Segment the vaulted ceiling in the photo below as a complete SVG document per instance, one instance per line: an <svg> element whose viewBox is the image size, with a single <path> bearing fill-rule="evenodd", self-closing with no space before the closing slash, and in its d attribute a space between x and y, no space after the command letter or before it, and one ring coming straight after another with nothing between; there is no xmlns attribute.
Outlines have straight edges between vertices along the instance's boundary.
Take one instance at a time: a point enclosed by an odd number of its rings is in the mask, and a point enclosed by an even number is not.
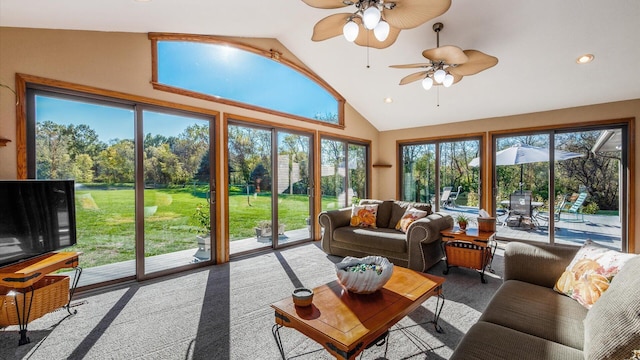
<svg viewBox="0 0 640 360"><path fill-rule="evenodd" d="M494 117L640 98L640 1L550 0L526 1L500 0L454 0L446 13L416 28L402 31L396 43L385 49L368 49L348 42L341 36L320 42L310 41L314 23L333 13L345 12L345 9L325 10L309 7L300 0L241 1L191 0L172 1L162 0L139 1L131 0L1 0L0 5L0 26L130 32L171 32L209 35L275 38L345 97L346 101L381 131ZM440 35L440 45L454 45L464 49L475 49L499 58L499 63L494 67L465 79L449 88L435 87L428 91L423 90L419 81L400 87L399 79L415 71L408 69L391 69L389 65L425 62L420 52L437 46L432 26L436 22L445 23ZM595 54L594 62L584 65L576 65L576 58L587 53ZM385 104L387 97L394 100Z"/></svg>

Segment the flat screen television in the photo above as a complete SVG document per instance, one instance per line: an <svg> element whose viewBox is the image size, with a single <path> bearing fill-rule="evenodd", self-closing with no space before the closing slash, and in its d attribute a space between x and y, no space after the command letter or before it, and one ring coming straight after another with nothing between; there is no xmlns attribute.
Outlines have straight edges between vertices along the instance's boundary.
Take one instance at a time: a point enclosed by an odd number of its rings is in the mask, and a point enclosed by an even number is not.
<svg viewBox="0 0 640 360"><path fill-rule="evenodd" d="M76 244L75 193L73 180L0 180L0 267L15 263Z"/></svg>

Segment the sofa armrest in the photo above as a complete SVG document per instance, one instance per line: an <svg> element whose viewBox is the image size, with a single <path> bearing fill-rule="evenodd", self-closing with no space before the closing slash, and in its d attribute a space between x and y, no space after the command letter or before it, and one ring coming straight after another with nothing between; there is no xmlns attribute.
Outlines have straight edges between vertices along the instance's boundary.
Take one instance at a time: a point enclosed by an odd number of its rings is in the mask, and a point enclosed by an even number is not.
<svg viewBox="0 0 640 360"><path fill-rule="evenodd" d="M448 228L453 227L453 218L448 214L436 212L424 218L416 220L408 227L407 232L408 260L408 268L420 271L426 271L425 267L424 255L422 252L422 245L433 243L441 239L440 231Z"/></svg>
<svg viewBox="0 0 640 360"><path fill-rule="evenodd" d="M531 244L515 242L507 243L505 250L504 263L504 280L518 280L546 287L552 288L572 260L579 248L574 246L552 245L546 244Z"/></svg>
<svg viewBox="0 0 640 360"><path fill-rule="evenodd" d="M333 241L333 234L335 229L340 227L349 226L351 217L351 207L321 212L318 216L319 225L324 228L321 242L322 250L331 255L331 245Z"/></svg>

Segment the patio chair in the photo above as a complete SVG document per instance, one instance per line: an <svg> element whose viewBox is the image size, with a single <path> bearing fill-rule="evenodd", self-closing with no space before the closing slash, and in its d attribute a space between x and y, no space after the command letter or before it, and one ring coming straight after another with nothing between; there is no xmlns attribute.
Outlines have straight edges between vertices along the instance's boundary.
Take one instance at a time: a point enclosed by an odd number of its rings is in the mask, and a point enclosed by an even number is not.
<svg viewBox="0 0 640 360"><path fill-rule="evenodd" d="M532 216L531 198L532 199L530 194L517 192L510 195L510 199L509 214L506 220L507 226L512 227L520 227L524 225L531 228L536 226L535 220Z"/></svg>
<svg viewBox="0 0 640 360"><path fill-rule="evenodd" d="M457 192L452 192L452 187L444 187L443 189L442 198L441 196L442 207L446 207L448 206L455 207L456 205L455 201L456 201L462 189L462 185L457 188Z"/></svg>
<svg viewBox="0 0 640 360"><path fill-rule="evenodd" d="M562 215L564 213L569 214L573 214L575 219L571 219L577 221L584 222L584 214L580 211L586 199L588 194L585 192L581 192L575 200L574 202L567 202L559 207L559 211L557 219L559 221L563 220Z"/></svg>

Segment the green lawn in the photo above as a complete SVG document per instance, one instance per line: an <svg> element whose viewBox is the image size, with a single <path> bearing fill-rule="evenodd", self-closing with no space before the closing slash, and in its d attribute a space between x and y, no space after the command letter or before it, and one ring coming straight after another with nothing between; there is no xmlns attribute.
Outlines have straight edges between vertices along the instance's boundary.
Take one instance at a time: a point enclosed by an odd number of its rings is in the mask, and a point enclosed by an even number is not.
<svg viewBox="0 0 640 360"><path fill-rule="evenodd" d="M135 259L134 189L130 187L113 187L95 186L79 188L76 192L77 243L71 250L83 252L83 267L90 267ZM196 248L196 234L205 232L199 224L195 216L197 205L207 206L206 189L190 187L162 189L145 189L145 255L150 256ZM261 193L256 196L250 195L232 194L229 198L229 224L231 241L255 236L254 228L260 221L271 219L271 193ZM279 195L279 222L285 224L285 230L305 228L309 210L309 198L305 195Z"/></svg>

